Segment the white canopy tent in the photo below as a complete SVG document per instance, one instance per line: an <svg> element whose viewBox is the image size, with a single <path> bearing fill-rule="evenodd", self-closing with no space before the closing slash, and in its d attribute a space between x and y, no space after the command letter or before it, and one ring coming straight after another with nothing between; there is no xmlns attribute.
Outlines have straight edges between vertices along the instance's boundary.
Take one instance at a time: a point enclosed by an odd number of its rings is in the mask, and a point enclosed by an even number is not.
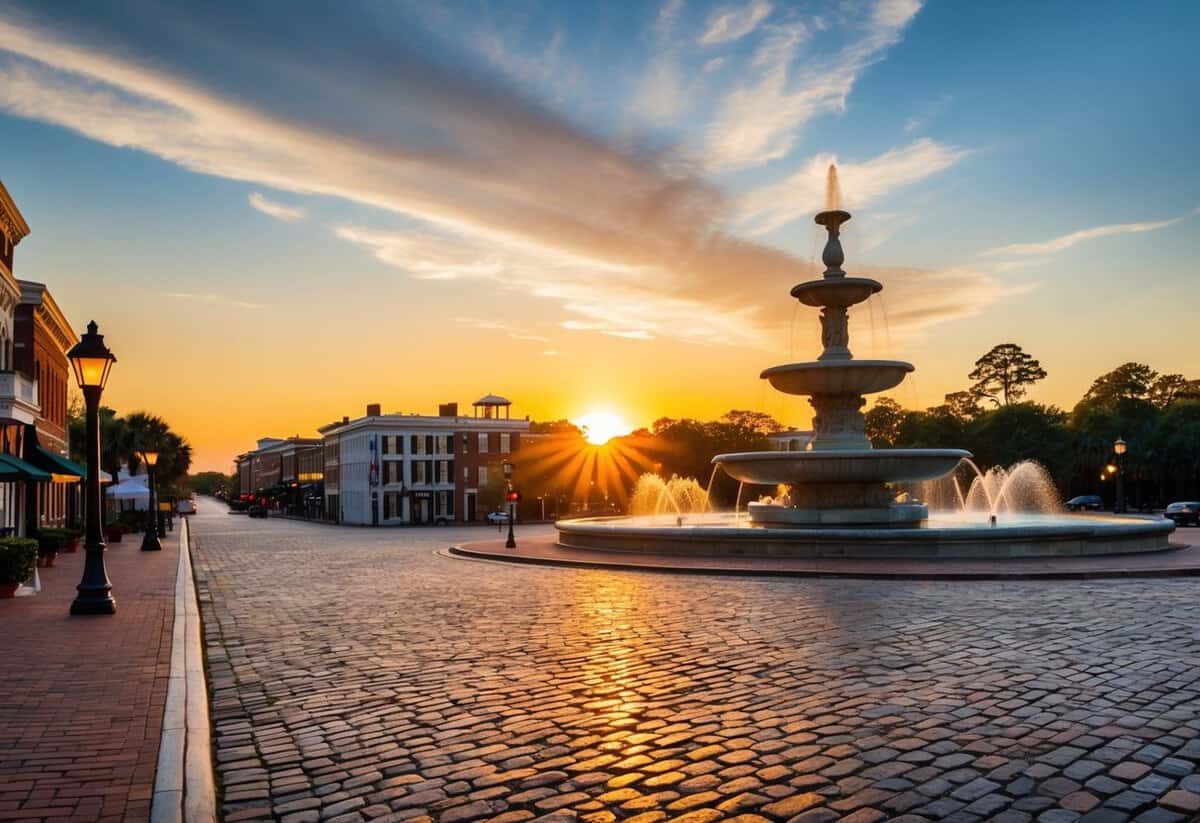
<svg viewBox="0 0 1200 823"><path fill-rule="evenodd" d="M150 493L145 475L136 475L105 489L107 498L114 502L119 510L145 510L149 507Z"/></svg>

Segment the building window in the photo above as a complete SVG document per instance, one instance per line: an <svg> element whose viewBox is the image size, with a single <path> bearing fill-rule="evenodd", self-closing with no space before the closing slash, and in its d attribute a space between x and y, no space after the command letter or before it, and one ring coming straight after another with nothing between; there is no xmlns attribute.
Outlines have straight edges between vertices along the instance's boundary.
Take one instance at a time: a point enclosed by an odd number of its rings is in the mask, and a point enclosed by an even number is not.
<svg viewBox="0 0 1200 823"><path fill-rule="evenodd" d="M478 435L478 453L488 453L488 432L480 432Z"/></svg>
<svg viewBox="0 0 1200 823"><path fill-rule="evenodd" d="M386 435L381 438L381 451L384 456L390 454L390 445L391 437ZM386 509L386 502L385 504L385 511Z"/></svg>
<svg viewBox="0 0 1200 823"><path fill-rule="evenodd" d="M463 433L461 436L462 449L464 454L469 453L469 445L470 439L468 433Z"/></svg>
<svg viewBox="0 0 1200 823"><path fill-rule="evenodd" d="M469 466L463 466L463 481L464 483L468 482L469 478Z"/></svg>
<svg viewBox="0 0 1200 823"><path fill-rule="evenodd" d="M481 487L487 485L487 478L488 470L487 466L479 466L477 470L477 485Z"/></svg>
<svg viewBox="0 0 1200 823"><path fill-rule="evenodd" d="M500 433L500 449L501 453L509 453L511 450L511 435L508 433Z"/></svg>
<svg viewBox="0 0 1200 823"><path fill-rule="evenodd" d="M438 461L438 475L437 482L443 484L452 482L450 474L451 464L449 461Z"/></svg>

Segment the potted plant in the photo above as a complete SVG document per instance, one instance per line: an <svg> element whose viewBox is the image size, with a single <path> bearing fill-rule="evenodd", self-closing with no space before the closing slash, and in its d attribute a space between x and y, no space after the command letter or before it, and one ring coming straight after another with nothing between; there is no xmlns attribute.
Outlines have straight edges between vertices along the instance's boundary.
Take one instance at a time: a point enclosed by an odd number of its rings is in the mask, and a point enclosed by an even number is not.
<svg viewBox="0 0 1200 823"><path fill-rule="evenodd" d="M63 529L66 534L64 549L65 553L73 553L77 552L81 545L82 541L83 533L80 529L68 527Z"/></svg>
<svg viewBox="0 0 1200 823"><path fill-rule="evenodd" d="M57 556L64 548L67 538L67 530L55 528L43 528L38 531L37 545L38 558L43 567L53 567Z"/></svg>
<svg viewBox="0 0 1200 823"><path fill-rule="evenodd" d="M10 537L11 538L0 538L0 598L12 598L18 587L33 574L38 551L38 542L31 539Z"/></svg>
<svg viewBox="0 0 1200 823"><path fill-rule="evenodd" d="M122 542L122 538L128 529L121 523L110 523L105 526L105 539L107 543L115 543Z"/></svg>

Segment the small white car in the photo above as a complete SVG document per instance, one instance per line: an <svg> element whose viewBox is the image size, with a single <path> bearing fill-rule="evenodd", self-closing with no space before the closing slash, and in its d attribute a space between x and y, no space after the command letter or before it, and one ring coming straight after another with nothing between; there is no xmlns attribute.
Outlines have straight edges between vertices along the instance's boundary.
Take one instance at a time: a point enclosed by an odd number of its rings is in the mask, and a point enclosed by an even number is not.
<svg viewBox="0 0 1200 823"><path fill-rule="evenodd" d="M182 515L188 515L196 513L196 502L190 498L178 500L176 507L177 514Z"/></svg>
<svg viewBox="0 0 1200 823"><path fill-rule="evenodd" d="M498 511L496 512L492 512L487 515L487 521L492 524L497 525L503 525L509 523L509 515L505 512Z"/></svg>

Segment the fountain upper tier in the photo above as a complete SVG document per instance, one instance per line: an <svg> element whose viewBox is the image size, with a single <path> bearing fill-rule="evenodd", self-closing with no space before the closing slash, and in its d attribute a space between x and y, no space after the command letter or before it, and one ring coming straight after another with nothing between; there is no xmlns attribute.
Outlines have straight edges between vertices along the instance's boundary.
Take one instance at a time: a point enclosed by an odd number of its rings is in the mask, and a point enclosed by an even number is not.
<svg viewBox="0 0 1200 823"><path fill-rule="evenodd" d="M798 284L791 290L790 295L806 305L816 307L838 307L845 308L862 302L882 290L882 283L868 278L842 276L844 277L828 277Z"/></svg>

